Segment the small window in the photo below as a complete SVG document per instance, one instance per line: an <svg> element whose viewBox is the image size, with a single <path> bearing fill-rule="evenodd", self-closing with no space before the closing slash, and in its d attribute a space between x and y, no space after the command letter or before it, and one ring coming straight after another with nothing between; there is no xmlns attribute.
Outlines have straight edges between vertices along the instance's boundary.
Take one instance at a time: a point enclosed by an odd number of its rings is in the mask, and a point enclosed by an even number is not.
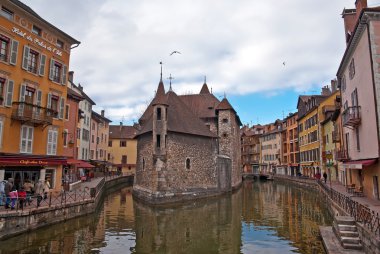
<svg viewBox="0 0 380 254"><path fill-rule="evenodd" d="M161 143L160 145L161 141L160 135L156 135L156 147L159 148L160 148L160 147Z"/></svg>
<svg viewBox="0 0 380 254"><path fill-rule="evenodd" d="M8 9L4 7L2 7L1 10L1 16L2 16L10 20L13 20L13 14L14 16L13 12Z"/></svg>
<svg viewBox="0 0 380 254"><path fill-rule="evenodd" d="M112 140L109 140L108 142L108 146L111 147L112 147Z"/></svg>
<svg viewBox="0 0 380 254"><path fill-rule="evenodd" d="M69 120L69 115L70 105L66 105L65 116L65 120Z"/></svg>
<svg viewBox="0 0 380 254"><path fill-rule="evenodd" d="M64 44L61 40L57 39L56 46L60 48L63 48Z"/></svg>
<svg viewBox="0 0 380 254"><path fill-rule="evenodd" d="M122 158L121 163L123 164L127 164L127 155L122 155Z"/></svg>
<svg viewBox="0 0 380 254"><path fill-rule="evenodd" d="M191 163L189 158L187 158L186 161L186 169L189 170L191 169Z"/></svg>
<svg viewBox="0 0 380 254"><path fill-rule="evenodd" d="M228 119L226 118L225 117L222 121L224 122L222 123L228 123Z"/></svg>
<svg viewBox="0 0 380 254"><path fill-rule="evenodd" d="M2 35L0 35L0 60L3 61L8 61L8 53L10 45L10 39Z"/></svg>
<svg viewBox="0 0 380 254"><path fill-rule="evenodd" d="M229 137L228 136L228 134L227 133L223 133L222 137L223 136L225 138Z"/></svg>
<svg viewBox="0 0 380 254"><path fill-rule="evenodd" d="M157 108L157 120L161 120L161 108Z"/></svg>
<svg viewBox="0 0 380 254"><path fill-rule="evenodd" d="M41 36L42 32L42 30L38 27L35 25L33 25L32 30L33 33L37 35Z"/></svg>
<svg viewBox="0 0 380 254"><path fill-rule="evenodd" d="M121 140L120 143L120 147L126 147L127 146L127 142L125 140Z"/></svg>

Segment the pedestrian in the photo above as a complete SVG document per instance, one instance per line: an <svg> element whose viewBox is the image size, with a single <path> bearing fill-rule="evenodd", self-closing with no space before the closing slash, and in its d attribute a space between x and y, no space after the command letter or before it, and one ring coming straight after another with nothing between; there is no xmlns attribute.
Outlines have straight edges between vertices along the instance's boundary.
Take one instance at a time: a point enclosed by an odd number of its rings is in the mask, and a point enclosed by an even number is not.
<svg viewBox="0 0 380 254"><path fill-rule="evenodd" d="M29 206L31 202L32 193L33 189L33 185L30 181L30 180L26 179L24 184L23 187L26 193L26 201L25 205L27 203Z"/></svg>
<svg viewBox="0 0 380 254"><path fill-rule="evenodd" d="M7 181L3 180L4 181L0 181L0 206L3 206L5 203L5 185Z"/></svg>
<svg viewBox="0 0 380 254"><path fill-rule="evenodd" d="M11 201L11 210L15 209L15 207L18 197L18 192L15 185L14 187L13 185L13 187L10 193L9 194Z"/></svg>
<svg viewBox="0 0 380 254"><path fill-rule="evenodd" d="M324 181L326 185L327 179L327 174L325 171L323 174Z"/></svg>
<svg viewBox="0 0 380 254"><path fill-rule="evenodd" d="M44 199L47 199L49 191L50 191L50 184L48 180L45 180L44 185Z"/></svg>
<svg viewBox="0 0 380 254"><path fill-rule="evenodd" d="M36 184L34 190L35 190L35 194L37 198L37 207L39 207L43 197L44 193L44 184L43 180L39 180Z"/></svg>
<svg viewBox="0 0 380 254"><path fill-rule="evenodd" d="M18 192L19 204L20 208L23 209L24 205L25 204L26 204L27 193L26 192L24 188L25 187L21 187L20 191Z"/></svg>
<svg viewBox="0 0 380 254"><path fill-rule="evenodd" d="M7 209L11 206L9 206L11 202L11 199L9 195L12 190L13 186L13 178L9 178L7 183L5 184L4 191L6 197L5 208Z"/></svg>

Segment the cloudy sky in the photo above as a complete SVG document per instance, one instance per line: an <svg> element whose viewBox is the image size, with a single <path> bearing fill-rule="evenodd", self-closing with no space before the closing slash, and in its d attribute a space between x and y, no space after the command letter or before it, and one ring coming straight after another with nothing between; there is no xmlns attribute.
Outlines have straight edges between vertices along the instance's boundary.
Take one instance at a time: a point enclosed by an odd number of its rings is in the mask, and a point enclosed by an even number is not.
<svg viewBox="0 0 380 254"><path fill-rule="evenodd" d="M70 69L75 72L74 82L84 86L85 91L97 104L95 110L105 109L107 116L117 124L122 120L127 124L137 120L152 97L159 81L160 68L159 61L163 62L163 75L166 79L171 73L174 78L172 87L177 94L198 93L206 75L208 85L219 99L225 94L237 111L244 123L267 123L295 111L298 94L318 93L323 85L327 85L335 76L345 45L344 38L343 21L340 14L344 8L353 8L355 0L289 0L285 1L271 0L260 1L256 0L106 0L22 0L44 18L81 42L80 46L72 51ZM380 5L380 0L368 0L369 6ZM180 51L181 54L168 55L174 50ZM170 83L165 80L166 89Z"/></svg>

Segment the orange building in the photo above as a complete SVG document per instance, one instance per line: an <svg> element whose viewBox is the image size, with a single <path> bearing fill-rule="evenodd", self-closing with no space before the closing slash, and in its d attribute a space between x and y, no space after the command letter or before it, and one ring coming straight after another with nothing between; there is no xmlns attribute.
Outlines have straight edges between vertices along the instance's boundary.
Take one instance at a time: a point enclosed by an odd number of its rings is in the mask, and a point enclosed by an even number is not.
<svg viewBox="0 0 380 254"><path fill-rule="evenodd" d="M66 83L71 49L79 45L79 42L43 19L29 7L17 0L1 1L0 20L0 139L0 180L14 178L16 187L18 187L27 179L34 181L49 179L52 189L61 189L62 167L67 162L63 155L63 140L65 108L65 103L67 96L67 90Z"/></svg>
<svg viewBox="0 0 380 254"><path fill-rule="evenodd" d="M298 115L297 113L293 113L288 115L284 120L283 124L282 141L282 162L284 169L281 174L295 176L299 171L299 160L298 137L298 122L297 124ZM278 174L282 172L277 172Z"/></svg>

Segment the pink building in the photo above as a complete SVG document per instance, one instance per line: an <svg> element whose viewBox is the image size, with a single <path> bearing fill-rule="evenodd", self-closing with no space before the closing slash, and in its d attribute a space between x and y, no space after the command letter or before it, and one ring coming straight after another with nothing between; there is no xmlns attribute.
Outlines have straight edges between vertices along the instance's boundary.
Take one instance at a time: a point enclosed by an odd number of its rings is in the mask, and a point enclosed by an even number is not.
<svg viewBox="0 0 380 254"><path fill-rule="evenodd" d="M379 200L379 181L380 167L378 162L379 154L379 117L380 110L379 106L380 100L380 71L379 67L380 59L380 8L367 8L367 0L356 0L356 9L344 9L343 15L345 27L347 47L339 67L337 74L341 90L342 106L343 146L340 152L343 163L339 173L340 180L346 185L355 184L355 187L363 190L365 196Z"/></svg>

